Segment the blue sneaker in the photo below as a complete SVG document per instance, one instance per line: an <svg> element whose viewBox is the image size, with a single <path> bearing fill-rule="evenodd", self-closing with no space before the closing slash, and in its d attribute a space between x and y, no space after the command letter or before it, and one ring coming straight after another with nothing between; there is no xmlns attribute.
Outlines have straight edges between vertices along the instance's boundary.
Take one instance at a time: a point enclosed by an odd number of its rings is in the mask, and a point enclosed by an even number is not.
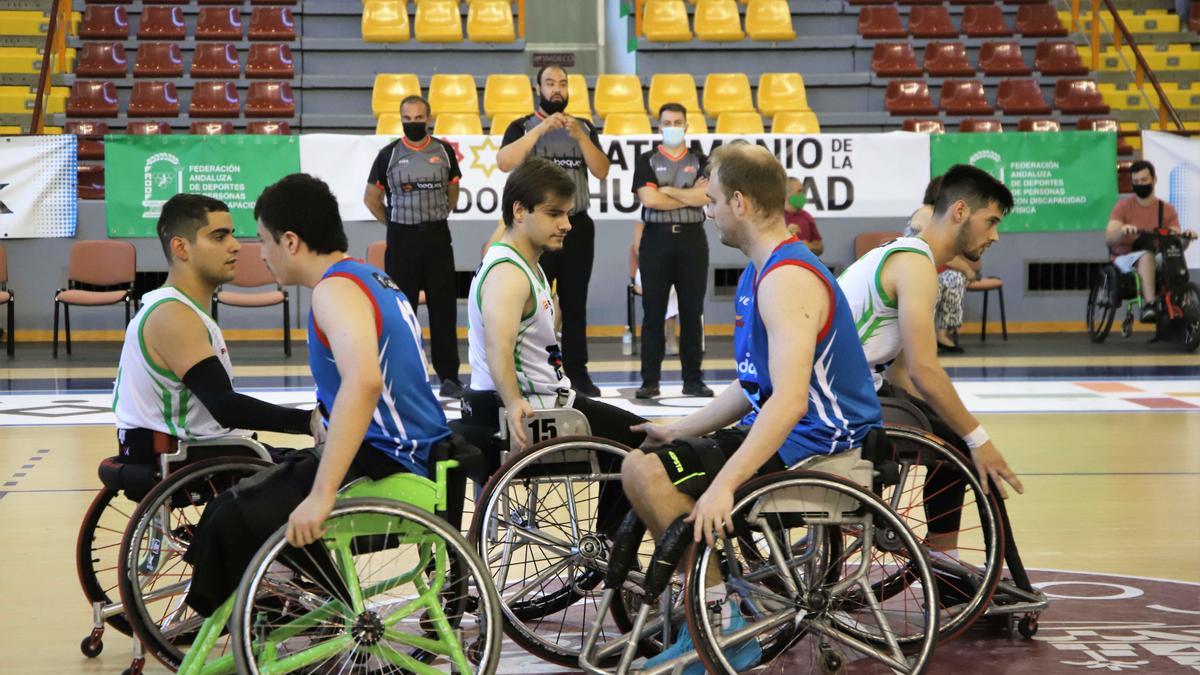
<svg viewBox="0 0 1200 675"><path fill-rule="evenodd" d="M756 666L762 658L762 650L756 637L726 651L725 656L736 671L741 672ZM646 660L643 667L648 669L682 657L694 651L694 646L686 625L681 627L676 642L659 654ZM746 623L740 611L735 607L726 631L735 631L744 627ZM684 668L683 675L705 675L705 670L702 664L698 661Z"/></svg>

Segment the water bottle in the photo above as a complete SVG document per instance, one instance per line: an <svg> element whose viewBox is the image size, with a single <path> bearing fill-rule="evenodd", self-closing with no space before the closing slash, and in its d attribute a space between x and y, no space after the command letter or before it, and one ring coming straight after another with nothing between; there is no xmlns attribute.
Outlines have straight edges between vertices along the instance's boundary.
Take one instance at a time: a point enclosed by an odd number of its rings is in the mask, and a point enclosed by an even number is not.
<svg viewBox="0 0 1200 675"><path fill-rule="evenodd" d="M633 352L633 337L632 332L628 326L624 330L621 343L621 353L625 356L630 356Z"/></svg>

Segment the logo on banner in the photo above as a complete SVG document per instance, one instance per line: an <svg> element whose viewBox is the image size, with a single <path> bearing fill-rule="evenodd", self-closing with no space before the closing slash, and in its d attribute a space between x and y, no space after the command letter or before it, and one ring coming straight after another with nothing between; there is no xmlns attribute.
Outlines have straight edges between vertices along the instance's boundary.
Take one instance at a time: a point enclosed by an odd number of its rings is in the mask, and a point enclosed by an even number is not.
<svg viewBox="0 0 1200 675"><path fill-rule="evenodd" d="M494 142L491 136L486 136L481 144L468 146L473 156L472 162L470 166L471 169L482 171L487 178L491 178L493 172L498 171L498 166L496 162L496 154L500 148Z"/></svg>
<svg viewBox="0 0 1200 675"><path fill-rule="evenodd" d="M13 213L11 209L10 210L1 198L0 201L0 215L5 215ZM0 183L0 191L2 191L8 187L9 183Z"/></svg>
<svg viewBox="0 0 1200 675"><path fill-rule="evenodd" d="M1005 183L1005 172L1001 156L996 152L992 150L982 150L975 153L969 158L968 163L971 165L986 171L1002 183Z"/></svg>
<svg viewBox="0 0 1200 675"><path fill-rule="evenodd" d="M184 191L183 167L179 158L174 154L163 152L150 156L146 161L144 167L144 198L142 204L144 211L141 217L157 219L161 214L162 206L172 197Z"/></svg>

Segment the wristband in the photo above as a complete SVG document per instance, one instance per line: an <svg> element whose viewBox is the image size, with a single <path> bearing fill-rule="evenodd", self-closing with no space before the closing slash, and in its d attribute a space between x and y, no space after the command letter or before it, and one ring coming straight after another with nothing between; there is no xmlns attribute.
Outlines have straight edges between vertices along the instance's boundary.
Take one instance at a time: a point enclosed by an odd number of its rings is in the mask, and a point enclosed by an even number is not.
<svg viewBox="0 0 1200 675"><path fill-rule="evenodd" d="M964 436L963 439L969 449L974 450L988 443L991 440L982 425L978 425L974 430Z"/></svg>

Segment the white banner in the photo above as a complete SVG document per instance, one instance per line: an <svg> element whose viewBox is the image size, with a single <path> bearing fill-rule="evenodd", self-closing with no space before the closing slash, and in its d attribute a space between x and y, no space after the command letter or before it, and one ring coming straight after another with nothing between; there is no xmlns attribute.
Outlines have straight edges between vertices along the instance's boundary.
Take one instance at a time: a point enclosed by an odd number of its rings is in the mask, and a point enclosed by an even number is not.
<svg viewBox="0 0 1200 675"><path fill-rule="evenodd" d="M77 154L76 137L72 135L42 135L38 136L0 136L0 238L30 238L71 237L75 235L77 220Z"/></svg>
<svg viewBox="0 0 1200 675"><path fill-rule="evenodd" d="M820 218L906 217L917 208L929 177L929 137L924 134L896 132L875 134L762 135L758 136L705 135L688 137L690 145L710 155L714 147L738 138L763 145L775 154L789 175L804 180L810 212ZM368 172L379 150L395 137L312 134L300 136L301 169L328 182L338 199L344 221L364 221L373 219L362 202ZM456 147L462 174L459 204L451 220L492 220L500 218L500 200L506 175L495 164L500 138L492 136L450 136L445 139ZM631 189L635 157L655 147L658 136L600 136L601 145L613 164L604 183L592 177L591 217L596 220L626 220L636 218L640 208Z"/></svg>
<svg viewBox="0 0 1200 675"><path fill-rule="evenodd" d="M1170 203L1177 210L1182 229L1200 232L1200 139L1193 139L1162 132L1142 131L1143 157L1154 165L1157 178L1156 196ZM1200 269L1200 245L1191 245L1185 253L1189 268Z"/></svg>

